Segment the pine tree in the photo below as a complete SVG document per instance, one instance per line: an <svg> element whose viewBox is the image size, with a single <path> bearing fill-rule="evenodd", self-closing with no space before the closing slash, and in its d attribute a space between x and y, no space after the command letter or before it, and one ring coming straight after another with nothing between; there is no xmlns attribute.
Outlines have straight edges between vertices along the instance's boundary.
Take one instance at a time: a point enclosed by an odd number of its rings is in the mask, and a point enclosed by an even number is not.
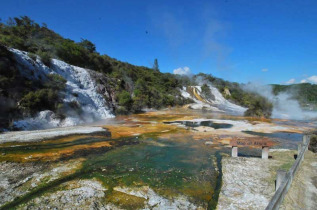
<svg viewBox="0 0 317 210"><path fill-rule="evenodd" d="M159 68L158 61L156 58L154 61L153 70L158 71L159 71Z"/></svg>

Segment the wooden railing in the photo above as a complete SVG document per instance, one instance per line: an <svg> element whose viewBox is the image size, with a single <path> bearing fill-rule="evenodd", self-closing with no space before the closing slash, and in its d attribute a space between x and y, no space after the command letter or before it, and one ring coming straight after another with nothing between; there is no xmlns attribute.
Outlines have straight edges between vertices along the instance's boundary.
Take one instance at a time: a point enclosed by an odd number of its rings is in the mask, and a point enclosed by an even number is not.
<svg viewBox="0 0 317 210"><path fill-rule="evenodd" d="M304 158L305 152L307 151L310 141L310 136L308 135L304 135L303 138L303 143L299 145L299 147L297 157L295 162L291 168L286 174L282 180L280 185L266 208L266 210L275 210L279 209L279 207L283 202L284 198L288 191L290 187L294 177L299 168L300 165Z"/></svg>

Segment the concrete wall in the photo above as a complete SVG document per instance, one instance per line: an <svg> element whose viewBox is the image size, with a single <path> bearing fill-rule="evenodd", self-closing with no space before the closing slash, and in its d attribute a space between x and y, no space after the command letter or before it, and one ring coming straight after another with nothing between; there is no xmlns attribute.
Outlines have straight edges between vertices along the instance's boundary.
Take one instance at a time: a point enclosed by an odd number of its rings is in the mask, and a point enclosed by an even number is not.
<svg viewBox="0 0 317 210"><path fill-rule="evenodd" d="M290 187L295 174L298 170L300 165L304 158L305 152L307 151L309 144L310 140L310 136L306 135L304 135L301 149L298 149L299 153L295 162L292 167L287 173L282 181L281 185L279 187L272 198L270 202L266 208L266 210L274 210L279 209L279 207L282 203L287 192Z"/></svg>

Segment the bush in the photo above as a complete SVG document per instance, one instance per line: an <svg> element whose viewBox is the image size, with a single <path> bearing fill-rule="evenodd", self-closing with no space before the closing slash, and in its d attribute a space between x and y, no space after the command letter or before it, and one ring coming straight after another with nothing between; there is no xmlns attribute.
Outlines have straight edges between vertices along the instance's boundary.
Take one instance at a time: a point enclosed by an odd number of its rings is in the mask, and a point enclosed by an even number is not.
<svg viewBox="0 0 317 210"><path fill-rule="evenodd" d="M37 56L33 53L28 53L28 56L34 61L38 60L37 59Z"/></svg>
<svg viewBox="0 0 317 210"><path fill-rule="evenodd" d="M58 105L57 103L56 109L56 113L55 111L57 118L58 118L62 120L64 120L66 117L65 113L66 111L65 105L63 103L59 103Z"/></svg>
<svg viewBox="0 0 317 210"><path fill-rule="evenodd" d="M119 106L115 111L116 114L121 115L125 114L129 114L129 112L125 107Z"/></svg>
<svg viewBox="0 0 317 210"><path fill-rule="evenodd" d="M211 93L210 87L208 85L204 84L201 86L201 92L202 96L206 99L210 99L212 100L214 99L212 94Z"/></svg>
<svg viewBox="0 0 317 210"><path fill-rule="evenodd" d="M118 94L117 98L118 96L118 103L121 107L122 106L126 108L126 110L130 110L131 108L132 102L133 102L129 92L128 92L124 90L125 91L123 91L119 94Z"/></svg>
<svg viewBox="0 0 317 210"><path fill-rule="evenodd" d="M142 111L142 107L143 109L146 105L146 101L145 98L139 97L140 96L137 96L133 97L133 102L131 110L133 113L137 113Z"/></svg>
<svg viewBox="0 0 317 210"><path fill-rule="evenodd" d="M66 88L66 81L67 83L66 79L65 79L61 76L57 74L49 74L48 76L49 80L45 83L45 87L49 88L47 89L63 90Z"/></svg>
<svg viewBox="0 0 317 210"><path fill-rule="evenodd" d="M271 116L272 111L273 107L272 103L271 103L267 100L261 97L257 97L254 101L251 102L251 104L248 109L244 114L245 116L258 117L270 118Z"/></svg>
<svg viewBox="0 0 317 210"><path fill-rule="evenodd" d="M60 43L57 49L57 53L58 57L65 61L65 62L78 66L86 67L87 61L89 61L88 54L89 52L83 47L75 43L74 41L66 39L61 43Z"/></svg>
<svg viewBox="0 0 317 210"><path fill-rule="evenodd" d="M49 110L50 110L54 111L56 106L58 103L58 93L56 90L48 89L42 89L32 92L30 92L24 96L20 102L20 106L28 111L32 114L33 114L38 111Z"/></svg>
<svg viewBox="0 0 317 210"><path fill-rule="evenodd" d="M38 51L37 53L40 57L42 62L47 66L50 67L51 65L51 61L52 57L50 53L41 51Z"/></svg>

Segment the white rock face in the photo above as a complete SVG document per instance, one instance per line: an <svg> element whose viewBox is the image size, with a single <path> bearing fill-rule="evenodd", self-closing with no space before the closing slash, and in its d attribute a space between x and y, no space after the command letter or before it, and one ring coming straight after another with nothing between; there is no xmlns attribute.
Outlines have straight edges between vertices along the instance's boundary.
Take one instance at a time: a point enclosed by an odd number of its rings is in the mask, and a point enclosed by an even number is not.
<svg viewBox="0 0 317 210"><path fill-rule="evenodd" d="M96 86L94 82L86 69L70 65L64 62L59 60L54 59L52 60L54 73L56 73L62 76L67 80L66 87L66 96L64 100L66 102L77 101L82 107L85 112L89 114L94 114L98 116L103 119L105 118L114 117L105 106L105 101L102 95L97 93ZM73 96L77 94L79 96Z"/></svg>
<svg viewBox="0 0 317 210"><path fill-rule="evenodd" d="M104 119L114 117L107 106L104 97L98 93L97 94L96 85L86 69L70 65L62 61L56 59L52 59L52 64L50 68L44 65L38 57L36 61L34 61L29 57L27 53L16 49L10 49L14 54L17 61L20 65L20 69L21 74L32 80L45 80L49 74L57 74L63 77L67 81L66 85L65 96L63 100L64 103L75 102L80 106L83 112L79 114L74 111L70 110L66 114L66 118L63 120L58 119L53 112L48 110L40 112L36 117L17 121L14 123L15 127L25 130L40 129L62 126L72 126L83 123L92 122L97 119Z"/></svg>
<svg viewBox="0 0 317 210"><path fill-rule="evenodd" d="M190 202L188 200L185 196L179 196L175 197L171 200L163 197L154 192L152 189L147 186L142 186L144 187L137 188L117 187L114 188L114 190L131 195L139 197L144 198L147 200L147 207L143 209L147 209L161 210L165 209L201 209L203 208L197 206Z"/></svg>
<svg viewBox="0 0 317 210"><path fill-rule="evenodd" d="M53 128L44 130L24 131L19 131L5 132L0 135L0 143L13 142L32 142L39 141L56 137L60 137L75 134L87 134L97 132L103 132L107 130L101 127L91 126L74 126L76 127L71 127Z"/></svg>
<svg viewBox="0 0 317 210"><path fill-rule="evenodd" d="M217 209L226 209L230 210L241 209L265 209L270 199L274 194L274 182L266 181L270 178L271 174L269 171L269 166L268 162L258 158L246 158L240 157L238 158L224 158L222 167L223 173L223 183L221 191L219 197Z"/></svg>
<svg viewBox="0 0 317 210"><path fill-rule="evenodd" d="M201 94L201 86L191 86L187 88L189 88L195 93L193 97L184 86L182 90L181 89L181 93L184 98L188 98L192 99L196 103L189 105L193 109L202 109L204 108L208 110L219 112L227 112L231 114L235 114L242 115L247 109L245 108L232 103L225 99L222 95L218 90L218 89L210 85L208 85L211 91L211 94L214 96L213 99L204 98Z"/></svg>

